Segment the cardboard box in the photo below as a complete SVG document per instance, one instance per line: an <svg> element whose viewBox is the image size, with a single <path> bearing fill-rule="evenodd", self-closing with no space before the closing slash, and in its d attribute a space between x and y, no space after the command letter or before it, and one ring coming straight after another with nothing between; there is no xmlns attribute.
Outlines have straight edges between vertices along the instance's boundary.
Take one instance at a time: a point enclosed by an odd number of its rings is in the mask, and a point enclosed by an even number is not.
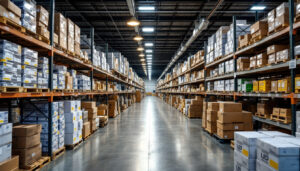
<svg viewBox="0 0 300 171"><path fill-rule="evenodd" d="M291 81L290 77L288 77L281 80L278 80L278 90L279 92L290 93L291 91Z"/></svg>
<svg viewBox="0 0 300 171"><path fill-rule="evenodd" d="M80 47L80 43L76 43L75 41L74 46L74 52L75 54L80 56L80 51L81 51Z"/></svg>
<svg viewBox="0 0 300 171"><path fill-rule="evenodd" d="M268 64L272 64L276 63L276 53L275 53L268 55Z"/></svg>
<svg viewBox="0 0 300 171"><path fill-rule="evenodd" d="M19 156L14 156L10 159L0 163L0 170L3 171L18 171L19 169Z"/></svg>
<svg viewBox="0 0 300 171"><path fill-rule="evenodd" d="M21 17L21 9L12 2L9 0L0 0L0 5L1 5L9 11L13 13L18 17Z"/></svg>
<svg viewBox="0 0 300 171"><path fill-rule="evenodd" d="M100 116L105 116L106 114L106 110L99 110L98 108L97 115Z"/></svg>
<svg viewBox="0 0 300 171"><path fill-rule="evenodd" d="M85 138L91 134L90 122L84 122L83 125L83 131L82 129L83 138Z"/></svg>
<svg viewBox="0 0 300 171"><path fill-rule="evenodd" d="M59 41L58 36L55 32L53 35L53 42L56 44L58 44Z"/></svg>
<svg viewBox="0 0 300 171"><path fill-rule="evenodd" d="M269 55L275 53L279 51L281 51L288 48L288 46L286 45L270 45L272 46L268 46L267 49L267 54Z"/></svg>
<svg viewBox="0 0 300 171"><path fill-rule="evenodd" d="M289 26L289 16L287 15L283 15L281 16L277 16L275 19L275 29L280 28L284 28L288 26Z"/></svg>
<svg viewBox="0 0 300 171"><path fill-rule="evenodd" d="M253 81L253 92L258 92L259 90L259 81Z"/></svg>
<svg viewBox="0 0 300 171"><path fill-rule="evenodd" d="M38 134L40 134L42 126L38 124L33 124L31 125L18 125L13 127L13 136L32 136Z"/></svg>
<svg viewBox="0 0 300 171"><path fill-rule="evenodd" d="M216 133L217 131L217 129L216 122L213 122L207 121L206 126L206 130L210 133Z"/></svg>
<svg viewBox="0 0 300 171"><path fill-rule="evenodd" d="M8 18L14 22L20 25L21 25L21 22L20 17L9 11L4 7L1 5L0 6L0 16L2 16Z"/></svg>
<svg viewBox="0 0 300 171"><path fill-rule="evenodd" d="M278 90L278 82L276 79L275 81L271 81L271 92L277 92Z"/></svg>
<svg viewBox="0 0 300 171"><path fill-rule="evenodd" d="M94 101L82 101L81 103L81 107L85 109L91 109L98 108L96 106L96 102ZM99 106L98 107L99 109Z"/></svg>
<svg viewBox="0 0 300 171"><path fill-rule="evenodd" d="M280 108L275 108L274 106L272 115L279 116L280 112Z"/></svg>
<svg viewBox="0 0 300 171"><path fill-rule="evenodd" d="M268 115L272 113L272 110L273 106L271 104L267 103L257 103L257 113L261 114L265 114Z"/></svg>
<svg viewBox="0 0 300 171"><path fill-rule="evenodd" d="M79 44L80 47L80 38L81 30L79 26L75 24L74 23L75 31L75 36L74 34L75 38L75 43Z"/></svg>
<svg viewBox="0 0 300 171"><path fill-rule="evenodd" d="M283 117L287 117L287 118L291 117L291 109L284 108L280 108L280 112L279 116Z"/></svg>
<svg viewBox="0 0 300 171"><path fill-rule="evenodd" d="M97 128L96 120L94 119L90 121L90 128L91 132L93 132L98 129Z"/></svg>
<svg viewBox="0 0 300 171"><path fill-rule="evenodd" d="M220 138L225 139L234 139L234 131L230 130L223 130L219 128L217 128L217 134Z"/></svg>
<svg viewBox="0 0 300 171"><path fill-rule="evenodd" d="M47 28L48 27L43 26L39 24L38 26L37 24L37 34L38 34L48 39L50 38L50 33Z"/></svg>
<svg viewBox="0 0 300 171"><path fill-rule="evenodd" d="M295 89L298 90L300 89L300 77L298 76L296 77L295 78Z"/></svg>
<svg viewBox="0 0 300 171"><path fill-rule="evenodd" d="M238 58L237 61L237 70L239 71L243 71L249 69L250 65L250 60L247 56L247 58Z"/></svg>
<svg viewBox="0 0 300 171"><path fill-rule="evenodd" d="M219 109L219 102L208 102L207 105L207 110L214 111L218 111Z"/></svg>
<svg viewBox="0 0 300 171"><path fill-rule="evenodd" d="M242 112L242 105L241 103L229 102L220 102L219 105L220 109L218 110L221 112Z"/></svg>
<svg viewBox="0 0 300 171"><path fill-rule="evenodd" d="M238 131L242 131L246 128L244 128L244 123L223 123L219 121L217 121L217 128L221 129L222 130L231 130Z"/></svg>
<svg viewBox="0 0 300 171"><path fill-rule="evenodd" d="M253 24L250 28L251 35L252 34L253 34L261 30L263 30L267 31L268 29L268 25L266 21L257 21L257 22Z"/></svg>
<svg viewBox="0 0 300 171"><path fill-rule="evenodd" d="M61 34L66 37L67 33L67 21L65 17L60 13L55 13L55 25L54 29L55 33L59 36L57 37L61 37Z"/></svg>
<svg viewBox="0 0 300 171"><path fill-rule="evenodd" d="M30 136L14 136L13 139L13 148L30 148L35 146L39 144L40 144L40 133Z"/></svg>
<svg viewBox="0 0 300 171"><path fill-rule="evenodd" d="M214 122L216 122L218 114L217 113L219 112L215 111L207 110L207 116L206 117L207 121Z"/></svg>
<svg viewBox="0 0 300 171"><path fill-rule="evenodd" d="M40 5L37 5L36 8L36 13L37 11L36 16L37 22L39 22L43 23L46 28L48 26L49 16L49 12L44 8Z"/></svg>
<svg viewBox="0 0 300 171"><path fill-rule="evenodd" d="M252 56L254 57L250 57L250 68L255 68L257 65L257 61L256 63L257 59L256 61L256 56Z"/></svg>
<svg viewBox="0 0 300 171"><path fill-rule="evenodd" d="M271 80L260 80L259 83L259 92L265 92L265 93L270 91L271 89Z"/></svg>
<svg viewBox="0 0 300 171"><path fill-rule="evenodd" d="M35 146L30 148L24 149L13 149L13 155L19 155L19 161L20 167L23 167L32 163L36 161L41 158L41 144L39 144Z"/></svg>
<svg viewBox="0 0 300 171"><path fill-rule="evenodd" d="M218 112L218 121L222 123L227 123L240 122L244 122L244 116L243 112Z"/></svg>

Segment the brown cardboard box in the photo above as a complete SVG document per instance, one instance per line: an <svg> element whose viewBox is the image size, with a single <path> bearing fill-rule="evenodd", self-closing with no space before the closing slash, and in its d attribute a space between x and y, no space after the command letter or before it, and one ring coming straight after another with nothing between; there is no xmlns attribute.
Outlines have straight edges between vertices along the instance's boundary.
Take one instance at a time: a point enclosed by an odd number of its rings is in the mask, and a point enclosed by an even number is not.
<svg viewBox="0 0 300 171"><path fill-rule="evenodd" d="M16 15L12 12L7 10L6 8L1 5L0 6L0 16L2 16L8 18L14 22L20 25L21 25L20 17Z"/></svg>
<svg viewBox="0 0 300 171"><path fill-rule="evenodd" d="M219 109L219 102L208 102L207 109L208 110L214 111L218 111Z"/></svg>
<svg viewBox="0 0 300 171"><path fill-rule="evenodd" d="M3 162L0 163L0 170L3 171L18 171L19 169L19 156L15 155L17 156L12 156L12 158Z"/></svg>
<svg viewBox="0 0 300 171"><path fill-rule="evenodd" d="M280 108L280 116L283 117L291 117L291 109L284 108Z"/></svg>
<svg viewBox="0 0 300 171"><path fill-rule="evenodd" d="M282 27L286 27L289 26L289 16L287 15L280 15L282 16L277 16L275 19L275 29L278 28Z"/></svg>
<svg viewBox="0 0 300 171"><path fill-rule="evenodd" d="M188 111L188 117L191 118L201 118L202 116L202 105L190 105Z"/></svg>
<svg viewBox="0 0 300 171"><path fill-rule="evenodd" d="M271 89L271 80L260 80L259 83L259 92L264 92L265 93L270 91Z"/></svg>
<svg viewBox="0 0 300 171"><path fill-rule="evenodd" d="M252 56L254 57L250 57L250 68L255 68L256 66L256 56Z"/></svg>
<svg viewBox="0 0 300 171"><path fill-rule="evenodd" d="M55 13L55 29L54 27L55 33L59 36L57 37L61 37L61 34L66 37L67 33L67 21L65 17L60 13Z"/></svg>
<svg viewBox="0 0 300 171"><path fill-rule="evenodd" d="M250 59L248 58L238 58L237 61L237 69L238 71L242 71L248 69L250 65Z"/></svg>
<svg viewBox="0 0 300 171"><path fill-rule="evenodd" d="M91 109L98 108L96 106L96 102L94 101L82 101L81 103L81 107L85 109Z"/></svg>
<svg viewBox="0 0 300 171"><path fill-rule="evenodd" d="M278 90L278 81L276 80L272 81L271 82L271 92L277 92Z"/></svg>
<svg viewBox="0 0 300 171"><path fill-rule="evenodd" d="M36 16L37 22L40 22L44 24L44 26L48 27L46 26L48 26L49 16L49 12L44 8L40 5L37 5L36 8Z"/></svg>
<svg viewBox="0 0 300 171"><path fill-rule="evenodd" d="M100 116L105 116L106 114L106 110L99 110L98 108L97 115Z"/></svg>
<svg viewBox="0 0 300 171"><path fill-rule="evenodd" d="M90 128L91 132L95 132L93 131L97 130L96 120L94 119L90 121Z"/></svg>
<svg viewBox="0 0 300 171"><path fill-rule="evenodd" d="M243 131L244 129L244 123L223 123L219 121L217 121L217 128L223 130L230 130L239 131Z"/></svg>
<svg viewBox="0 0 300 171"><path fill-rule="evenodd" d="M222 112L242 112L242 105L241 103L229 102L220 102L219 104L220 108L219 111Z"/></svg>
<svg viewBox="0 0 300 171"><path fill-rule="evenodd" d="M267 115L272 113L272 105L267 103L268 104L262 103L257 103L257 113L262 114L267 114Z"/></svg>
<svg viewBox="0 0 300 171"><path fill-rule="evenodd" d="M71 76L65 76L65 85L66 87L64 88L69 89L73 89L73 77Z"/></svg>
<svg viewBox="0 0 300 171"><path fill-rule="evenodd" d="M80 43L76 43L75 41L74 46L74 52L75 54L80 56L80 49L81 51L80 47Z"/></svg>
<svg viewBox="0 0 300 171"><path fill-rule="evenodd" d="M268 46L267 49L267 54L269 55L275 53L279 51L281 51L288 48L288 46L286 45L270 45L272 46Z"/></svg>
<svg viewBox="0 0 300 171"><path fill-rule="evenodd" d="M79 26L75 24L74 23L75 31L75 43L80 44L80 38L81 30Z"/></svg>
<svg viewBox="0 0 300 171"><path fill-rule="evenodd" d="M218 115L218 121L220 121L222 123L227 123L240 122L244 122L244 116L243 112L220 112L219 110Z"/></svg>
<svg viewBox="0 0 300 171"><path fill-rule="evenodd" d="M88 111L88 115L89 121L91 119L95 119L97 116L97 108L96 107L92 108L88 108L84 110Z"/></svg>
<svg viewBox="0 0 300 171"><path fill-rule="evenodd" d="M207 110L207 116L206 117L207 121L216 122L218 114L218 112L216 111Z"/></svg>
<svg viewBox="0 0 300 171"><path fill-rule="evenodd" d="M267 31L268 29L268 25L266 21L257 21L257 22L253 24L250 28L251 34L253 34L261 30L263 30Z"/></svg>
<svg viewBox="0 0 300 171"><path fill-rule="evenodd" d="M108 103L109 103L108 110L108 116L110 117L114 117L118 114L117 105L117 101L113 100L109 100Z"/></svg>
<svg viewBox="0 0 300 171"><path fill-rule="evenodd" d="M274 26L275 22L276 10L274 9L272 10L268 13L268 31L269 33L275 30L275 24Z"/></svg>
<svg viewBox="0 0 300 171"><path fill-rule="evenodd" d="M98 110L107 110L108 109L107 105L103 104L101 104L97 106Z"/></svg>
<svg viewBox="0 0 300 171"><path fill-rule="evenodd" d="M73 52L75 52L75 47L74 38L70 37L68 37L67 40L67 47L68 51Z"/></svg>
<svg viewBox="0 0 300 171"><path fill-rule="evenodd" d="M210 133L216 133L217 131L217 129L216 122L213 122L207 121L206 126L206 130Z"/></svg>
<svg viewBox="0 0 300 171"><path fill-rule="evenodd" d="M280 112L280 108L275 108L274 106L272 115L279 116Z"/></svg>
<svg viewBox="0 0 300 171"><path fill-rule="evenodd" d="M84 122L83 125L83 131L82 129L83 138L84 138L88 137L91 133L90 122Z"/></svg>
<svg viewBox="0 0 300 171"><path fill-rule="evenodd" d="M12 2L9 0L0 0L0 5L1 5L9 11L13 13L18 17L21 17L21 9Z"/></svg>
<svg viewBox="0 0 300 171"><path fill-rule="evenodd" d="M62 34L59 34L58 38L58 42L59 46L60 46L65 49L67 49L67 39L66 35L61 33Z"/></svg>
<svg viewBox="0 0 300 171"><path fill-rule="evenodd" d="M275 53L268 55L268 64L274 64L276 61L276 53Z"/></svg>
<svg viewBox="0 0 300 171"><path fill-rule="evenodd" d="M13 139L13 148L28 148L33 147L39 144L40 144L40 133L30 136L14 136Z"/></svg>
<svg viewBox="0 0 300 171"><path fill-rule="evenodd" d="M223 130L219 128L217 130L217 134L220 138L225 139L234 139L234 131L230 130Z"/></svg>
<svg viewBox="0 0 300 171"><path fill-rule="evenodd" d="M37 34L38 34L48 39L49 39L50 35L50 33L46 27L42 25L38 24L40 25L37 25Z"/></svg>
<svg viewBox="0 0 300 171"><path fill-rule="evenodd" d="M31 124L29 125L18 125L13 127L13 136L32 136L40 133L41 131L41 125L37 124Z"/></svg>
<svg viewBox="0 0 300 171"><path fill-rule="evenodd" d="M58 36L55 32L53 35L53 42L56 44L58 44L59 40L58 41Z"/></svg>
<svg viewBox="0 0 300 171"><path fill-rule="evenodd" d="M239 38L239 47L244 47L248 45L250 41L251 37L251 34L246 34L244 35L240 35Z"/></svg>
<svg viewBox="0 0 300 171"><path fill-rule="evenodd" d="M13 147L12 151L13 155L19 155L19 160L20 166L21 168L36 161L41 158L41 144L39 144L35 146L30 148L24 149L14 149Z"/></svg>

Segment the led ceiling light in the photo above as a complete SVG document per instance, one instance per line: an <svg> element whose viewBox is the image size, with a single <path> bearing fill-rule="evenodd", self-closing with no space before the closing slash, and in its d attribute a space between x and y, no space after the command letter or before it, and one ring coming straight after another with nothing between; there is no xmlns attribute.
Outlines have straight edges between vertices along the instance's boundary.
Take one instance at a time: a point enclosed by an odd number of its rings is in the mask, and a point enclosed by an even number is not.
<svg viewBox="0 0 300 171"><path fill-rule="evenodd" d="M139 54L140 57L144 57L146 55L143 54Z"/></svg>
<svg viewBox="0 0 300 171"><path fill-rule="evenodd" d="M149 42L145 43L145 46L148 47L152 47L153 45L153 43Z"/></svg>
<svg viewBox="0 0 300 171"><path fill-rule="evenodd" d="M149 57L152 57L152 54L148 54L145 56Z"/></svg>
<svg viewBox="0 0 300 171"><path fill-rule="evenodd" d="M128 22L127 20L127 25L133 27L141 25L140 24L140 23L137 19L133 18L131 18Z"/></svg>
<svg viewBox="0 0 300 171"><path fill-rule="evenodd" d="M257 6L253 6L252 5L251 10L260 11L258 10L263 10L267 7L266 6L256 5Z"/></svg>
<svg viewBox="0 0 300 171"><path fill-rule="evenodd" d="M143 40L143 37L142 37L138 35L139 36L136 36L135 35L134 40L139 41Z"/></svg>
<svg viewBox="0 0 300 171"><path fill-rule="evenodd" d="M152 27L143 27L142 30L144 32L154 32L154 28Z"/></svg>
<svg viewBox="0 0 300 171"><path fill-rule="evenodd" d="M145 49L142 47L138 47L137 50L139 51L143 51Z"/></svg>
<svg viewBox="0 0 300 171"><path fill-rule="evenodd" d="M147 49L146 52L147 53L152 53L153 51L151 49Z"/></svg>
<svg viewBox="0 0 300 171"><path fill-rule="evenodd" d="M155 7L153 6L141 6L137 8L140 10L138 11L154 11L155 9Z"/></svg>

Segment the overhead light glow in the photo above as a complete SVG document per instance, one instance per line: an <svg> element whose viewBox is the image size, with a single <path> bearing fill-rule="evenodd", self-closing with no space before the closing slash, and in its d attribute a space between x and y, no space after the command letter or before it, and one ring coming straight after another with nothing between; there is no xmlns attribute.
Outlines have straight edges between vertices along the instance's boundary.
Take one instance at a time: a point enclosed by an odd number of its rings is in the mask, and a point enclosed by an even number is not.
<svg viewBox="0 0 300 171"><path fill-rule="evenodd" d="M262 6L256 5L258 6L253 6L252 5L251 10L259 11L257 10L263 10L267 7L266 6Z"/></svg>
<svg viewBox="0 0 300 171"><path fill-rule="evenodd" d="M144 57L146 55L143 54L139 54L140 57Z"/></svg>
<svg viewBox="0 0 300 171"><path fill-rule="evenodd" d="M143 40L143 37L139 36L135 36L134 39L134 40L139 41Z"/></svg>
<svg viewBox="0 0 300 171"><path fill-rule="evenodd" d="M144 32L154 32L154 28L152 27L143 27L142 30Z"/></svg>
<svg viewBox="0 0 300 171"><path fill-rule="evenodd" d="M153 51L151 49L147 49L146 52L147 53L152 53Z"/></svg>
<svg viewBox="0 0 300 171"><path fill-rule="evenodd" d="M149 57L152 57L152 54L148 54L145 56Z"/></svg>
<svg viewBox="0 0 300 171"><path fill-rule="evenodd" d="M137 19L133 18L131 19L128 21L127 20L127 25L133 27L141 25L140 24L140 23Z"/></svg>
<svg viewBox="0 0 300 171"><path fill-rule="evenodd" d="M154 11L155 9L155 7L153 6L141 6L137 8L140 10L138 11Z"/></svg>
<svg viewBox="0 0 300 171"><path fill-rule="evenodd" d="M145 46L148 47L152 47L153 45L153 43L149 42L145 43Z"/></svg>
<svg viewBox="0 0 300 171"><path fill-rule="evenodd" d="M145 49L142 47L138 47L137 50L139 51L143 51Z"/></svg>

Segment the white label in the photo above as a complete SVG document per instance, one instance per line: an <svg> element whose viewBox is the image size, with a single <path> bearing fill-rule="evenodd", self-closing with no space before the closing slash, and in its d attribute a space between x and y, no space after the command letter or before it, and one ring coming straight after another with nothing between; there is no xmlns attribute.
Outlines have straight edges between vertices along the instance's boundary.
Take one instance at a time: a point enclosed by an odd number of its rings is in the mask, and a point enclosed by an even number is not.
<svg viewBox="0 0 300 171"><path fill-rule="evenodd" d="M32 157L33 157L37 154L34 153L32 153Z"/></svg>
<svg viewBox="0 0 300 171"><path fill-rule="evenodd" d="M237 126L235 126L235 129L239 129L239 127Z"/></svg>
<svg viewBox="0 0 300 171"><path fill-rule="evenodd" d="M296 69L296 59L292 59L294 60L290 60L289 63L289 69Z"/></svg>

